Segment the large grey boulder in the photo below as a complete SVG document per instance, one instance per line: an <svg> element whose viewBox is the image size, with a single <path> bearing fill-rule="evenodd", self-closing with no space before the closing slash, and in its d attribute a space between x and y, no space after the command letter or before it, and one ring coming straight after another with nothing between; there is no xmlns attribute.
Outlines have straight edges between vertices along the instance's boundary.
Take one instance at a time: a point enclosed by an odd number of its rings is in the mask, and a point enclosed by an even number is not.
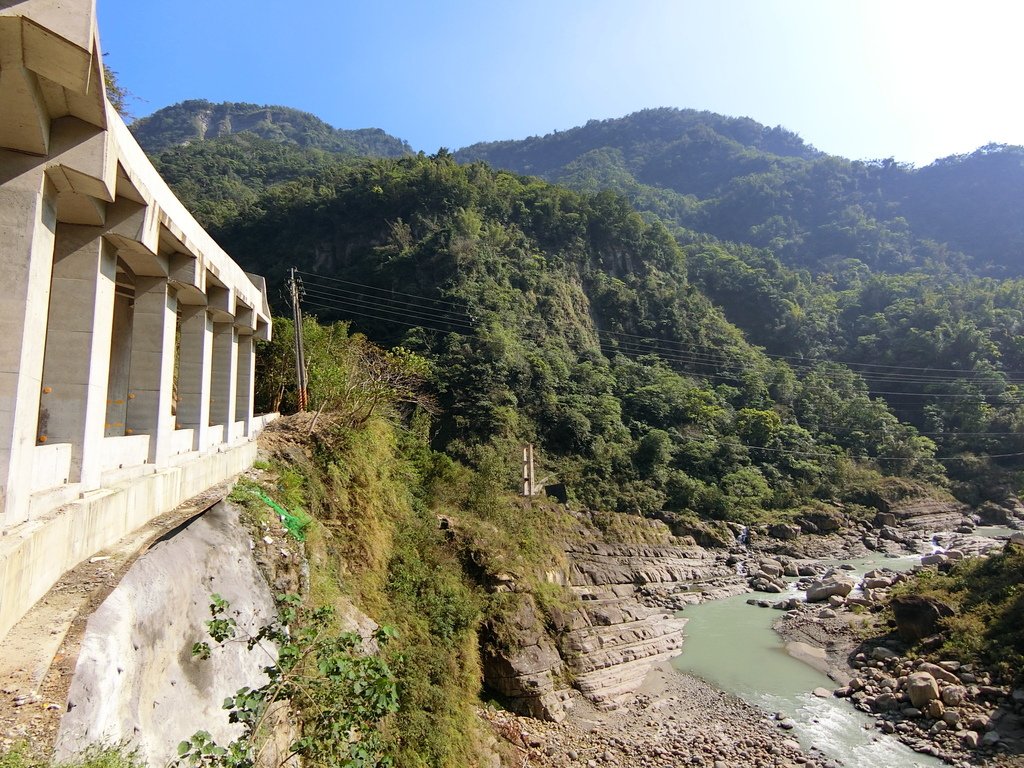
<svg viewBox="0 0 1024 768"><path fill-rule="evenodd" d="M939 698L939 689L935 678L927 672L916 672L907 677L906 691L909 698L914 707L922 710L927 709L929 702Z"/></svg>
<svg viewBox="0 0 1024 768"><path fill-rule="evenodd" d="M826 579L813 581L807 589L807 602L818 602L827 600L834 595L845 597L850 594L854 586L852 582L838 577L831 577Z"/></svg>

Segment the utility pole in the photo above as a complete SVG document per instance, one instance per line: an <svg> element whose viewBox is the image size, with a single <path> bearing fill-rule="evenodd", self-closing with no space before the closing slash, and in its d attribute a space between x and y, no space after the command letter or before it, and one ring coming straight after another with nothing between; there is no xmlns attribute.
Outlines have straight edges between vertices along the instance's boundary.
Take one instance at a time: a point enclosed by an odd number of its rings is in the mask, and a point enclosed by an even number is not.
<svg viewBox="0 0 1024 768"><path fill-rule="evenodd" d="M300 303L300 284L296 277L296 271L294 267L290 269L289 287L293 312L294 334L294 350L296 366L297 400L299 411L305 411L308 405L307 372L304 351L304 342L302 324L302 313Z"/></svg>

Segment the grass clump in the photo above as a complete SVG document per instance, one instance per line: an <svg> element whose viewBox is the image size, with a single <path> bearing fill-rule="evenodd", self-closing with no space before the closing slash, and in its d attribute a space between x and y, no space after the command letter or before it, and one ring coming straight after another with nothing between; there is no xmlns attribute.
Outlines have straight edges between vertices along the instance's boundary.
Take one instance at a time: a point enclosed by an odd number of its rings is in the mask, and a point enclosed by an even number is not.
<svg viewBox="0 0 1024 768"><path fill-rule="evenodd" d="M87 747L71 760L60 762L42 758L34 754L28 742L21 741L16 743L6 750L0 750L0 768L145 768L146 763L136 750L131 748L126 744L106 745L98 744Z"/></svg>

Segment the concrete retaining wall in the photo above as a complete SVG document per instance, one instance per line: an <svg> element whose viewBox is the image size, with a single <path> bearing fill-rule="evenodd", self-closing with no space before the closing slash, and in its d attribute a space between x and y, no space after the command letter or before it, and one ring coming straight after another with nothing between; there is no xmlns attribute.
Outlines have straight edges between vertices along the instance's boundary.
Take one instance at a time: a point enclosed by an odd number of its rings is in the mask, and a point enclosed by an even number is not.
<svg viewBox="0 0 1024 768"><path fill-rule="evenodd" d="M256 456L257 446L254 440L229 447L222 447L221 452L204 454L176 466L166 467L103 489L87 493L83 497L41 517L8 530L0 539L0 639L53 585L66 571L154 518L171 510L188 499L250 467Z"/></svg>

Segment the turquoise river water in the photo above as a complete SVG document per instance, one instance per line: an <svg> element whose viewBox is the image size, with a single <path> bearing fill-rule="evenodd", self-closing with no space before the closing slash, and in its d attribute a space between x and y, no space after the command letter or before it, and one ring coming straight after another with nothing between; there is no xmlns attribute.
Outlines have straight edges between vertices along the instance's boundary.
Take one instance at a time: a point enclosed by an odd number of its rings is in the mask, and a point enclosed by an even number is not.
<svg viewBox="0 0 1024 768"><path fill-rule="evenodd" d="M771 627L781 612L745 604L750 594L741 595L688 607L681 615L689 619L682 654L671 662L677 669L693 674L772 713L780 711L797 722L793 733L806 748L814 747L850 768L905 768L944 765L939 759L915 753L892 736L886 736L872 726L875 719L855 709L847 700L815 697L812 692L816 687L835 688L836 684L825 675L788 655L781 640ZM883 566L903 570L919 562L919 557L888 559L880 557L849 561L857 577L874 568Z"/></svg>

